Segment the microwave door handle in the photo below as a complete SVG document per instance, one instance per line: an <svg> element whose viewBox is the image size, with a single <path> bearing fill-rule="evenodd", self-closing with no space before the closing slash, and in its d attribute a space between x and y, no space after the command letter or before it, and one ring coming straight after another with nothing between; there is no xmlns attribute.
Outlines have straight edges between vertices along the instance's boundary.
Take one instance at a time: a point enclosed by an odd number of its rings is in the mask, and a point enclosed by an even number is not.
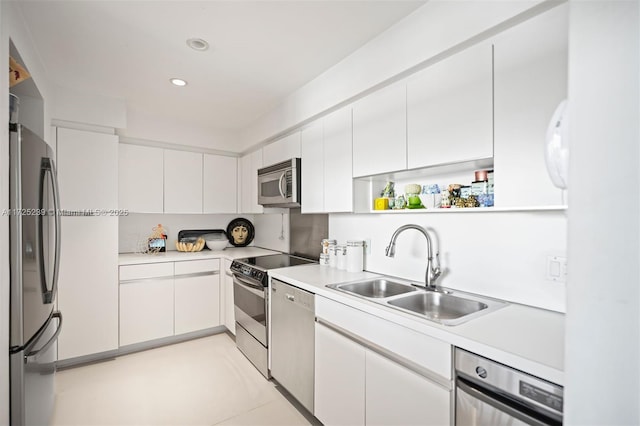
<svg viewBox="0 0 640 426"><path fill-rule="evenodd" d="M283 190L282 185L284 180L286 176L286 172L283 172L280 177L279 179L278 186L279 191L282 198L286 199L286 196L284 191Z"/></svg>

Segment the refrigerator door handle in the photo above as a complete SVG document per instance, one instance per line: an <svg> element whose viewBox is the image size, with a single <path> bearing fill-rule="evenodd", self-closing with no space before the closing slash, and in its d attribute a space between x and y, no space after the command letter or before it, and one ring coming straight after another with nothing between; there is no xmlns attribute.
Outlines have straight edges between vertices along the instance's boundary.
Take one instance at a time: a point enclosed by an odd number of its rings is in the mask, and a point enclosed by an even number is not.
<svg viewBox="0 0 640 426"><path fill-rule="evenodd" d="M57 180L53 161L47 157L43 157L41 163L41 168L39 190L39 209L41 214L37 215L38 224L37 228L40 236L39 243L41 288L44 304L52 304L57 290L58 277L60 260L60 211L59 194ZM51 288L48 287L46 279L45 268L43 230L42 219L44 215L44 186L46 177L49 172L51 179L51 185L54 207L53 211L55 227L54 232L55 241L54 246L54 264L51 282Z"/></svg>
<svg viewBox="0 0 640 426"><path fill-rule="evenodd" d="M62 324L63 320L62 315L60 311L54 311L51 316L52 319L57 317L58 321L58 326L54 334L41 348L36 350L31 349L38 343L39 339L35 339L30 346L25 348L25 358L37 356L41 352L45 352L57 339L62 329Z"/></svg>

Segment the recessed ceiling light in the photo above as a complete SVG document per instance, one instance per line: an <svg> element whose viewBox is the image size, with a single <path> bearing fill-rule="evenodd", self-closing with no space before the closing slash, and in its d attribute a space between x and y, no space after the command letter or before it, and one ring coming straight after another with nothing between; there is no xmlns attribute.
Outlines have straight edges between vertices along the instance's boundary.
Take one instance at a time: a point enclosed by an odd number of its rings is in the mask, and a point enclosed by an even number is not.
<svg viewBox="0 0 640 426"><path fill-rule="evenodd" d="M177 78L172 78L171 77L170 82L176 86L186 86L187 84L187 82L185 80Z"/></svg>
<svg viewBox="0 0 640 426"><path fill-rule="evenodd" d="M209 48L209 44L206 40L199 38L192 38L187 40L187 45L193 49L197 51L205 51Z"/></svg>

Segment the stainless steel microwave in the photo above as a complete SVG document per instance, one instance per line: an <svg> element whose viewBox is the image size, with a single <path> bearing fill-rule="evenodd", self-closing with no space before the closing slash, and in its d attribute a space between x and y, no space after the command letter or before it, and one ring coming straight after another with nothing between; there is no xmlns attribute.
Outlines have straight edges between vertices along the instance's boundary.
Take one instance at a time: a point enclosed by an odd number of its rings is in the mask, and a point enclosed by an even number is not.
<svg viewBox="0 0 640 426"><path fill-rule="evenodd" d="M292 158L292 159L266 167L258 169L258 203L267 207L299 207L301 200L301 158Z"/></svg>

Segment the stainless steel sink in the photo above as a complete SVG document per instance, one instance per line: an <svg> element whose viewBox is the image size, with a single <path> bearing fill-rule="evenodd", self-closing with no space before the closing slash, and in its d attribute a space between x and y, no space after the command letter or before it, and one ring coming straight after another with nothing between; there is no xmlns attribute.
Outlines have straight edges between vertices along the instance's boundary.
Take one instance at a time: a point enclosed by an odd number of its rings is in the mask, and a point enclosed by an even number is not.
<svg viewBox="0 0 640 426"><path fill-rule="evenodd" d="M383 277L363 281L325 285L329 288L368 300L375 303L445 325L458 325L477 317L488 313L507 305L506 303L493 299L476 295L443 288L436 290L416 287L408 283L399 282Z"/></svg>
<svg viewBox="0 0 640 426"><path fill-rule="evenodd" d="M442 293L430 291L414 294L388 301L389 305L393 306L419 314L424 315L434 320L444 322L448 320L454 320L473 313L481 311L488 308L487 304L482 302Z"/></svg>
<svg viewBox="0 0 640 426"><path fill-rule="evenodd" d="M416 291L416 288L410 285L400 283L383 279L373 279L373 280L351 283L333 285L329 285L328 287L350 293L367 298L386 298L410 292Z"/></svg>

